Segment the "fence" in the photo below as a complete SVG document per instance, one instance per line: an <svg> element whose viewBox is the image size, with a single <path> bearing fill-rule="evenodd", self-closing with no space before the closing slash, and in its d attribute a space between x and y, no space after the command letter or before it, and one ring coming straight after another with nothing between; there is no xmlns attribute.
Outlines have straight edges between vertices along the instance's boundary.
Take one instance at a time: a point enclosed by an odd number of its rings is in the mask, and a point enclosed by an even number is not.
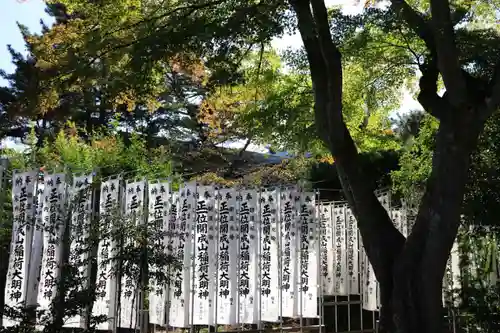
<svg viewBox="0 0 500 333"><path fill-rule="evenodd" d="M10 309L36 308L37 318L28 320L40 329L60 319L66 328L86 328L93 326L100 330L182 330L199 331L203 328L219 331L286 331L375 332L379 302L378 283L364 252L353 214L344 202L323 202L318 193L305 190L297 186L284 188L223 188L187 183L174 190L171 182L159 180L109 178L97 183L92 175L45 174L41 177L34 171L13 173L11 184L12 192L13 231L5 295L6 306ZM405 209L391 207L390 196L385 192L378 195L383 205L390 212L396 227L404 234L409 233ZM9 312L3 318L4 326L11 327L26 319Z"/></svg>

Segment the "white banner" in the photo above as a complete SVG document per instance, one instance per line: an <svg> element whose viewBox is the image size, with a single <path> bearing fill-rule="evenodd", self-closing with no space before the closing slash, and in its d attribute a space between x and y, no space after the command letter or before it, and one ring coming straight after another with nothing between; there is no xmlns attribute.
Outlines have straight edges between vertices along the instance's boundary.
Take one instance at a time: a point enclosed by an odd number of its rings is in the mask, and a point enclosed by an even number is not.
<svg viewBox="0 0 500 333"><path fill-rule="evenodd" d="M378 193L377 198L387 212L388 216L392 219L392 215L391 198L389 191L386 191ZM373 268L370 263L367 269L368 273L373 275L372 279L376 280L375 281L375 296L376 300L375 302L377 309L380 307L380 287L379 283L374 274ZM398 221L398 225L396 228L402 232L402 227L400 221ZM368 263L368 259L365 252L365 258ZM372 307L372 305L367 305L368 307Z"/></svg>
<svg viewBox="0 0 500 333"><path fill-rule="evenodd" d="M279 311L278 290L279 286L278 281L279 276L278 267L278 251L277 208L278 199L277 190L262 191L260 200L261 214L261 234L260 255L261 261L260 280L260 299L261 321L274 322L278 321Z"/></svg>
<svg viewBox="0 0 500 333"><path fill-rule="evenodd" d="M191 183L181 186L179 198L178 212L177 216L178 220L177 239L177 245L175 257L176 261L173 277L173 284L170 309L169 314L169 324L173 327L188 327L191 319L190 312L191 314L191 285L193 276L191 255L193 248L193 231L195 215L193 211L196 206L195 196L196 190L196 184Z"/></svg>
<svg viewBox="0 0 500 333"><path fill-rule="evenodd" d="M237 285L238 243L238 235L236 217L236 196L239 194L231 189L220 189L217 200L218 208L218 233L219 237L218 246L218 259L216 299L217 306L216 311L217 324L228 325L232 325L236 323L237 302Z"/></svg>
<svg viewBox="0 0 500 333"><path fill-rule="evenodd" d="M300 214L300 301L301 309L298 309L304 318L314 318L318 316L317 302L318 292L317 288L318 284L318 270L319 242L320 242L317 222L316 218L315 199L315 194L306 192L302 194Z"/></svg>
<svg viewBox="0 0 500 333"><path fill-rule="evenodd" d="M44 224L43 217L44 191L44 186L43 181L38 175L36 176L37 182L35 201L35 226L33 232L33 236L30 260L30 270L28 292L29 298L27 301L27 305L33 306L37 306L37 301L41 271L43 251L43 228Z"/></svg>
<svg viewBox="0 0 500 333"><path fill-rule="evenodd" d="M382 205L386 210L388 213L391 205L390 200L390 196L389 192L385 191L377 194L377 198Z"/></svg>
<svg viewBox="0 0 500 333"><path fill-rule="evenodd" d="M403 233L402 227L401 214L400 209L395 208L391 208L390 215L391 218L394 225L399 232Z"/></svg>
<svg viewBox="0 0 500 333"><path fill-rule="evenodd" d="M194 183L182 185L180 191L173 194L169 183L149 182L148 228L152 232L147 252L175 257L174 262L165 267L150 261L149 317L151 324L184 328L190 325L215 325L256 324L259 320L276 323L280 317L317 317L318 287L327 295L361 294L363 310L377 311L380 305L380 289L371 265L362 246L356 220L347 205L333 202L316 205L314 194L299 192L295 189L258 191L250 189L216 189L211 186L197 187ZM67 189L64 174L45 175L45 183L38 183L38 172L13 174L13 231L5 293L6 305L13 307L40 304L39 310L48 310L57 292L62 256L62 237L64 232L66 199L71 198L71 225L69 263L73 266L81 284L78 288L84 290L88 286L90 229L93 213L91 175L74 177L73 189ZM113 238L110 231L125 220L123 214L132 220L143 219L144 182L128 182L122 197L119 178L102 182L100 194L100 222L101 234L97 254L96 300L92 316L105 315L109 321L97 326L102 330L112 330L119 302L121 311L117 327L137 327L138 282L139 274L134 269L131 276L123 276L120 285L116 283L113 260L120 245ZM451 293L460 287L459 250L455 243L451 252L444 279L445 300L459 306L459 294ZM406 237L408 233L406 208L391 208L390 194L386 192L376 195L398 229ZM78 315L67 320L64 327L84 328L85 308ZM4 318L6 327L17 324L12 318ZM126 266L140 266L136 258L131 264ZM123 212L118 208L123 197ZM168 279L157 282L165 273ZM122 289L120 295L116 292L119 285Z"/></svg>
<svg viewBox="0 0 500 333"><path fill-rule="evenodd" d="M238 209L239 229L239 262L238 279L239 283L238 302L239 323L246 324L253 324L258 322L258 304L259 296L257 286L257 276L259 261L259 242L260 226L257 221L260 219L259 212L259 198L258 193L254 190L242 190L238 197L239 205Z"/></svg>
<svg viewBox="0 0 500 333"><path fill-rule="evenodd" d="M343 204L334 205L333 223L334 229L334 261L333 259L335 276L334 277L334 289L333 291L334 295L347 295L348 293L347 257L346 238L346 213L347 205Z"/></svg>
<svg viewBox="0 0 500 333"><path fill-rule="evenodd" d="M297 262L297 253L295 249L298 239L296 231L297 229L296 223L298 214L299 201L295 201L297 194L295 189L282 191L280 195L280 208L281 230L281 252L280 256L281 270L281 295L282 313L281 317L294 317L298 315L297 301L298 289L296 284L298 267ZM297 197L300 201L300 196Z"/></svg>
<svg viewBox="0 0 500 333"><path fill-rule="evenodd" d="M6 282L5 305L13 308L24 307L27 301L32 296L28 294L29 261L30 259L33 234L34 205L35 187L37 179L37 173L33 170L32 172L14 173L12 183L12 195L13 217L12 236L7 277ZM8 318L4 316L3 325L7 327L13 326L18 324L14 318Z"/></svg>
<svg viewBox="0 0 500 333"><path fill-rule="evenodd" d="M335 254L334 235L333 212L334 207L333 203L322 203L319 208L320 210L321 232L321 270L323 291L324 295L333 295L335 294L334 290L335 286L334 282L335 278Z"/></svg>
<svg viewBox="0 0 500 333"><path fill-rule="evenodd" d="M445 303L455 307L460 305L460 294L459 290L461 287L460 257L458 246L458 243L455 241L451 250L448 260L445 272L443 283L444 287L443 298ZM496 263L492 263L495 267L496 270Z"/></svg>
<svg viewBox="0 0 500 333"><path fill-rule="evenodd" d="M167 182L162 183L156 182L149 182L148 187L149 205L148 230L151 230L152 234L148 252L154 256L159 256L163 255L172 256L174 248L174 239L172 236L175 231L175 224L176 210L172 223L169 219L169 215L171 211L170 193L170 184ZM166 307L168 300L168 290L171 271L169 267L162 267L161 262L159 257L155 262L149 264L149 282L150 286L149 299L149 321L151 324L164 326L166 322ZM166 274L167 281L161 279L162 273Z"/></svg>
<svg viewBox="0 0 500 333"><path fill-rule="evenodd" d="M122 261L122 267L133 267L133 271L121 271L121 279L120 302L118 327L133 329L137 329L139 324L138 318L139 290L138 290L140 274L136 274L141 270L141 264L137 261L130 262ZM125 188L125 205L124 209L125 219L131 228L144 224L144 214L145 180L139 181L127 181ZM125 236L123 247L133 245L133 240Z"/></svg>
<svg viewBox="0 0 500 333"><path fill-rule="evenodd" d="M65 175L61 173L62 174L44 175L44 192L43 215L44 226L43 231L43 252L39 290L37 299L39 307L38 311L49 311L51 303L56 297L60 278L61 268L63 257L63 238L66 224L66 201L67 185L65 181Z"/></svg>
<svg viewBox="0 0 500 333"><path fill-rule="evenodd" d="M409 233L409 229L407 212L406 208L402 207L404 208L400 208L401 228L402 234L406 237L408 237Z"/></svg>
<svg viewBox="0 0 500 333"><path fill-rule="evenodd" d="M377 311L377 283L375 275L371 264L369 261L365 251L363 251L362 258L363 262L362 281L362 293L363 291L362 300L362 305L363 309L370 311Z"/></svg>
<svg viewBox="0 0 500 333"><path fill-rule="evenodd" d="M69 264L76 267L76 271L80 284L77 288L78 291L86 290L90 285L90 263L89 259L90 247L90 232L92 217L92 184L93 176L91 175L77 176L74 177L70 200L72 205L71 218L71 229L70 245ZM81 313L73 318L69 318L65 323L64 327L85 328L85 313L83 308Z"/></svg>
<svg viewBox="0 0 500 333"><path fill-rule="evenodd" d="M347 273L349 278L348 283L348 293L352 295L356 295L360 294L359 279L359 252L358 231L357 222L353 214L352 210L348 208L346 211L347 237Z"/></svg>
<svg viewBox="0 0 500 333"><path fill-rule="evenodd" d="M180 267L182 272L182 266L180 266L182 262L177 259L179 247L179 217L180 209L179 192L173 192L172 187L170 190L168 220L168 229L169 241L167 246L167 250L169 254L169 260L171 260L168 269L169 274L167 277L166 293L165 326L168 327L170 320L170 316L172 309L172 300L174 296L176 274Z"/></svg>
<svg viewBox="0 0 500 333"><path fill-rule="evenodd" d="M96 300L93 307L92 316L105 316L108 320L97 325L97 329L102 330L109 330L113 329L113 320L115 319L116 307L118 303L117 294L116 276L114 270L115 266L113 260L117 250L118 245L113 234L113 230L119 219L120 185L120 178L115 179L109 179L102 182L100 190L100 219L99 223L100 237L98 246L97 263L96 294Z"/></svg>
<svg viewBox="0 0 500 333"><path fill-rule="evenodd" d="M216 266L216 250L215 227L216 224L214 210L216 193L213 187L209 186L199 186L197 189L197 198L195 212L196 216L195 233L195 268L194 283L195 293L193 294L194 302L193 325L211 325L214 321L214 298Z"/></svg>

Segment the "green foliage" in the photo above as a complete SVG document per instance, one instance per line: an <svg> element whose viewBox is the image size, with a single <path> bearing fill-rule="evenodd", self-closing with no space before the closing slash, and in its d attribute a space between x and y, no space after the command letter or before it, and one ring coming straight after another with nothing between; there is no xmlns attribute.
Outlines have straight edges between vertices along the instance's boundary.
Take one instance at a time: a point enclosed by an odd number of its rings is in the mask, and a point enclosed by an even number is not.
<svg viewBox="0 0 500 333"><path fill-rule="evenodd" d="M144 218L146 211L139 211L126 216L115 202L106 214L94 215L90 232L82 246L72 250L77 252L69 253L69 244L75 240L67 227L62 241L63 253L65 260L58 283L58 293L51 304L48 310L39 310L33 311L19 307L2 309L4 314L19 321L19 325L0 329L1 333L28 332L35 332L34 327L29 324L36 315L38 325L43 326L43 332L49 333L60 332L64 322L76 315L80 315L95 302L98 289L95 284L90 284L91 277L82 275L79 265L91 267L92 276L96 279L97 263L96 257L88 254L96 251L99 243L104 239L110 240L115 244L120 244L110 252L103 264L118 263L109 273L118 279L130 279L144 294L148 294L153 285L142 283L141 279L148 272L148 277L154 281L156 287L164 287L170 278L174 268L179 264L175 258L166 251L162 241L165 236L154 221L146 223L138 223L138 218ZM73 210L83 196L89 196L98 183L95 179L93 185L71 196L67 206L68 212L64 223L68 226L72 218L72 214L79 210ZM110 320L105 316L100 316L89 316L89 325L85 332L95 332L97 324ZM82 261L67 261L74 256ZM71 225L79 229L83 225ZM86 254L83 260L80 256Z"/></svg>
<svg viewBox="0 0 500 333"><path fill-rule="evenodd" d="M469 175L462 209L464 221L468 224L475 225L498 225L497 217L500 212L500 173L500 150L498 146L500 139L500 112L495 112L486 123L484 130L480 137L478 145L471 157L471 165L469 169ZM408 135L413 138L407 140L407 144L403 150L400 161L400 169L392 172L391 177L396 191L413 204L417 204L421 194L425 188L425 184L432 168L432 158L435 142L435 136L439 124L437 120L428 114L422 117L408 120L419 122L418 134L414 136Z"/></svg>
<svg viewBox="0 0 500 333"><path fill-rule="evenodd" d="M487 122L476 150L472 155L468 181L462 209L463 230L459 233L458 240L461 252L465 254L461 259L463 277L461 295L463 302L460 308L455 310L460 316L461 325L468 328L470 332L497 332L500 327L500 284L496 281L491 281L491 274L497 275L498 245L497 241L500 236L498 225L498 215L500 211L500 183L499 179L500 159L498 146L500 131L500 113L496 112ZM438 121L427 115L422 118L418 134L409 141L402 154L400 161L400 169L391 173L395 190L414 206L418 205L422 193L432 168L431 164L434 145L434 137L437 130ZM469 273L473 267L475 274Z"/></svg>
<svg viewBox="0 0 500 333"><path fill-rule="evenodd" d="M391 175L393 186L393 190L399 194L411 205L418 205L421 196L425 190L426 182L432 170L432 157L434 149L435 140L435 136L439 123L435 118L429 115L425 115L421 121L419 132L412 142L407 145L404 149L399 162L400 166L399 170L392 171Z"/></svg>
<svg viewBox="0 0 500 333"><path fill-rule="evenodd" d="M63 24L57 25L40 38L35 37L31 40L41 69L59 68L60 74L47 85L46 95L51 97L44 106L52 107L64 90L78 90L82 84L106 85L115 105L126 104L131 107L137 102L152 106L158 102L156 98L162 91L161 83L166 73L167 64L176 57L181 56L204 58L207 65L214 72L213 80L217 81L221 73L223 78L235 68L246 51L246 45L265 42L283 31L285 4L279 1L262 3L251 1L225 1L223 6L219 5L222 1L185 1L181 3L176 1L155 2L108 0L96 4L78 0L60 1L74 17Z"/></svg>
<svg viewBox="0 0 500 333"><path fill-rule="evenodd" d="M469 179L467 185L467 191L464 198L463 213L468 224L491 226L499 226L498 215L500 211L500 149L499 145L500 141L500 110L492 115L485 125L484 131L480 137L477 149L471 156L471 167L469 171Z"/></svg>
<svg viewBox="0 0 500 333"><path fill-rule="evenodd" d="M235 138L251 138L254 143L269 144L275 149L296 152L311 152L325 155L327 152L317 135L314 123L314 100L310 78L307 71L301 72L299 65L304 54L290 52L284 55L285 65L274 51L253 52L242 63L242 83L217 87L204 101L201 108L201 121L208 125L214 135L218 137ZM368 63L363 64L357 59L344 65L344 117L358 146L361 151L368 151L397 149L399 145L390 128L387 114L398 107L401 93L395 78L403 80L400 72L383 75L379 72L366 70Z"/></svg>
<svg viewBox="0 0 500 333"><path fill-rule="evenodd" d="M71 173L83 173L96 172L98 176L105 177L118 174L125 174L130 177L166 178L174 176L171 156L168 150L164 147L148 149L144 139L137 135L133 135L127 147L121 138L115 135L104 135L95 133L91 141L87 142L75 134L77 129L70 124L65 131L61 130L53 142L46 141L40 149L36 143L36 139L33 134L28 142L30 144L28 150L21 152L6 152L16 169L36 168L41 167L47 170L65 171Z"/></svg>
<svg viewBox="0 0 500 333"><path fill-rule="evenodd" d="M202 184L219 184L225 186L246 186L250 187L271 186L277 186L285 184L295 184L300 181L309 180L311 171L314 165L319 162L315 159L298 156L292 158L284 159L281 163L257 166L253 168L237 179L227 179L213 172L209 172L190 178Z"/></svg>
<svg viewBox="0 0 500 333"><path fill-rule="evenodd" d="M460 259L462 276L462 291L459 290L462 301L459 308L454 310L460 315L459 321L462 327L467 327L469 332L497 332L500 328L500 284L498 280L498 245L497 241L500 234L498 228L476 226L464 228L458 235L458 243L462 254Z"/></svg>
<svg viewBox="0 0 500 333"><path fill-rule="evenodd" d="M374 189L387 188L391 186L390 172L399 168L398 163L400 156L400 152L393 150L379 150L381 151L364 152L359 155L360 165L366 173L370 180L369 186ZM341 191L335 191L341 188L341 186L335 165L330 163L316 163L310 167L310 170L308 179L316 188L325 190L321 193L321 199L336 200L346 200Z"/></svg>
<svg viewBox="0 0 500 333"><path fill-rule="evenodd" d="M60 2L68 8L51 6L51 11L57 14L57 24L39 36L24 33L36 60L34 71L42 72L36 109L46 112L62 108L67 91L89 110L97 108L84 101L98 90L99 108L108 110L100 118L101 125L107 114L122 110L134 110L134 115L128 116L124 113L122 118L137 131L144 133L158 133L159 119L173 119L167 130L172 131L190 121L198 129L208 126L208 133L197 131L200 139L207 135L216 142L232 139L250 138L254 143L270 144L277 149L328 154L317 137L314 124L312 88L303 53L288 52L285 56L286 70L275 53L265 48L272 37L278 36L293 23L284 1L257 3L251 1L213 2L163 3L109 0L98 5L78 0L66 0ZM386 12L374 11L355 17L344 16L337 10L330 10L335 36L341 41L344 54L344 113L348 126L360 150L397 149L399 145L389 127L388 113L399 107L402 86L411 86L414 69L408 39L417 44L408 31L389 33L387 21L394 22L395 18ZM191 82L165 90L162 78L169 78L176 72L189 73ZM194 105L189 106L174 92L200 90L201 115ZM138 120L151 122L146 128L137 127ZM174 113L186 110L188 117L176 117ZM242 15L252 20L236 21ZM149 117L144 110L154 111Z"/></svg>

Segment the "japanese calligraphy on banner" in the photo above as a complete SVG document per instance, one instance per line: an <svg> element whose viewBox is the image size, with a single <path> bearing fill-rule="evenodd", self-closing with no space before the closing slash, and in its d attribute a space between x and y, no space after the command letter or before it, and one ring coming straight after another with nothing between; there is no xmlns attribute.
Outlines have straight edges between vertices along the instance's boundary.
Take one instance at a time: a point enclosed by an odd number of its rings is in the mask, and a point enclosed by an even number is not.
<svg viewBox="0 0 500 333"><path fill-rule="evenodd" d="M258 322L258 302L259 298L257 286L257 276L259 260L258 253L260 244L259 240L260 226L257 222L259 218L259 199L258 192L254 190L240 190L237 200L239 204L237 212L239 225L239 264L237 274L239 283L238 288L238 303L239 323L248 324L253 324Z"/></svg>
<svg viewBox="0 0 500 333"><path fill-rule="evenodd" d="M35 177L36 181L36 193L34 198L35 204L35 219L30 259L30 272L28 284L28 289L27 293L29 297L27 300L27 305L33 306L37 304L38 291L41 272L41 268L43 252L43 228L44 224L43 217L44 195L44 189L43 178L38 176Z"/></svg>
<svg viewBox="0 0 500 333"><path fill-rule="evenodd" d="M35 188L37 176L36 172L14 172L12 180L13 229L6 283L5 296L5 306L16 307L24 305L31 296L27 292L32 289L28 288L29 264L33 234L33 222L35 205L34 204ZM8 327L18 324L13 319L4 317L3 326Z"/></svg>
<svg viewBox="0 0 500 333"><path fill-rule="evenodd" d="M406 237L409 235L409 231L408 218L407 211L405 208L401 208L399 209L400 213L401 225L401 230L402 234Z"/></svg>
<svg viewBox="0 0 500 333"><path fill-rule="evenodd" d="M261 264L260 277L260 309L261 313L260 317L262 321L274 322L278 321L279 312L278 291L279 286L278 283L279 274L278 269L278 241L277 218L278 190L272 189L261 193L260 199L261 221L260 260Z"/></svg>
<svg viewBox="0 0 500 333"><path fill-rule="evenodd" d="M80 292L90 287L90 267L89 254L91 249L89 248L90 242L89 238L92 218L92 185L93 175L85 175L83 176L74 176L73 183L70 193L71 207L70 246L69 263L77 268L78 279L80 283L77 288ZM85 328L85 315L83 312L76 316L68 319L65 323L65 327Z"/></svg>
<svg viewBox="0 0 500 333"><path fill-rule="evenodd" d="M377 311L377 281L371 264L369 261L365 251L363 251L362 258L362 274L361 278L362 286L362 305L363 309L370 311Z"/></svg>
<svg viewBox="0 0 500 333"><path fill-rule="evenodd" d="M333 203L321 203L319 207L320 212L321 234L321 268L323 293L326 295L334 295L335 291L334 290L335 286L334 282L335 278L335 255L334 234L333 213L334 207Z"/></svg>
<svg viewBox="0 0 500 333"><path fill-rule="evenodd" d="M297 251L295 250L298 238L298 222L297 218L300 207L300 194L295 189L285 190L280 193L281 244L281 291L282 317L294 317L298 315L298 286L296 282L298 277Z"/></svg>
<svg viewBox="0 0 500 333"><path fill-rule="evenodd" d="M100 190L100 217L99 226L101 235L98 246L97 261L96 294L96 300L94 304L92 312L93 316L105 316L110 319L106 322L98 324L97 328L103 330L113 329L112 321L115 317L116 311L115 307L118 303L116 285L116 278L113 272L113 259L116 254L117 243L113 234L113 229L119 217L120 183L120 177L103 181Z"/></svg>
<svg viewBox="0 0 500 333"><path fill-rule="evenodd" d="M333 259L335 273L333 295L348 295L348 281L346 255L346 223L345 219L347 206L344 204L338 204L333 207L333 220L334 231L333 235L334 239L334 261Z"/></svg>
<svg viewBox="0 0 500 333"><path fill-rule="evenodd" d="M218 259L216 295L217 299L217 305L216 309L217 319L217 324L230 325L236 323L237 307L237 285L238 243L238 225L236 219L236 207L237 203L236 198L239 193L230 189L220 189L217 198L217 203L218 209L217 213L218 221Z"/></svg>
<svg viewBox="0 0 500 333"><path fill-rule="evenodd" d="M201 186L197 188L195 214L195 248L194 283L195 292L193 295L193 307L194 311L193 316L193 325L211 325L214 321L214 303L215 279L213 278L216 274L216 243L215 233L216 229L215 214L214 210L216 193L213 187L207 186Z"/></svg>
<svg viewBox="0 0 500 333"><path fill-rule="evenodd" d="M179 193L170 189L169 207L168 216L168 231L169 239L167 247L168 252L172 261L168 268L168 274L166 284L166 300L165 319L164 324L168 327L170 320L170 314L172 310L172 303L173 293L175 289L175 276L177 271L177 267L182 267L182 261L177 260L179 245L179 240L180 236L179 229L179 223L178 225L180 208Z"/></svg>
<svg viewBox="0 0 500 333"><path fill-rule="evenodd" d="M352 210L348 208L346 211L347 244L347 264L348 286L348 293L352 295L360 294L359 281L359 264L358 257L359 251L358 232L357 223L353 214Z"/></svg>
<svg viewBox="0 0 500 333"><path fill-rule="evenodd" d="M193 211L196 204L195 198L196 188L196 184L191 183L181 187L179 197L179 210L177 215L178 221L178 240L176 258L179 264L176 266L174 278L174 286L172 289L173 297L171 298L170 315L169 314L170 325L174 327L186 327L190 324L191 320L190 314L191 310L191 279L194 278L191 256L193 255L194 236L193 232L195 215Z"/></svg>
<svg viewBox="0 0 500 333"><path fill-rule="evenodd" d="M44 181L43 208L42 216L43 220L43 251L40 281L37 300L41 311L49 311L52 300L57 296L58 285L60 276L63 257L63 237L65 228L66 202L65 203L67 186L64 174L44 174Z"/></svg>
<svg viewBox="0 0 500 333"><path fill-rule="evenodd" d="M299 310L303 317L313 318L317 316L318 278L318 264L320 243L315 205L315 194L306 192L301 194L302 200L300 210L300 262L300 291L300 302L301 308Z"/></svg>
<svg viewBox="0 0 500 333"><path fill-rule="evenodd" d="M148 252L154 255L160 256L164 254L169 256L173 255L175 247L175 240L174 236L175 231L176 207L171 209L172 205L176 205L177 203L170 202L169 183L148 182L148 199L149 206L148 227L152 232L152 238L149 244ZM166 322L166 306L169 301L167 291L170 286L170 277L171 271L169 266L166 272L166 281L161 279L164 268L158 263L150 263L149 268L149 282L150 286L149 301L149 323L163 326ZM170 213L173 212L173 220L170 220Z"/></svg>
<svg viewBox="0 0 500 333"><path fill-rule="evenodd" d="M128 328L133 329L138 327L138 307L139 301L138 286L139 282L138 279L140 275L129 271L121 271L121 281L120 302L118 327ZM124 208L125 220L131 227L144 224L144 202L145 180L140 181L127 181L125 188L125 206ZM121 266L130 267L135 266L140 270L140 263L130 262ZM123 240L125 248L134 241L127 237Z"/></svg>
<svg viewBox="0 0 500 333"><path fill-rule="evenodd" d="M41 303L38 310L48 309L57 292L67 199L71 203L69 263L76 266L81 290L89 286L89 233L93 214L99 214L100 239L97 248L97 274L95 284L97 296L92 312L93 316L105 315L110 320L98 325L98 329L108 330L114 327L133 328L138 327L139 292L138 270L145 264L140 260L124 262L119 266L116 256L120 246L135 245L131 236L118 243L116 227L128 224L132 226L147 220L148 241L147 256L175 259L167 264L162 260L148 262L149 275L148 296L150 322L155 325L184 328L193 325L232 325L279 321L281 317L317 318L320 290L327 295L361 294L363 309L375 311L379 308L380 296L375 274L362 247L357 222L347 204L339 202L318 203L314 194L297 188L259 190L235 188L218 189L213 186L198 186L194 183L182 184L177 192L169 182L128 181L125 186L119 178L103 180L100 188L99 210L94 212L92 175L74 176L72 188L67 188L64 174L45 175L45 183L37 184L37 173L14 174L13 185L14 226L6 292L7 306ZM406 210L391 208L389 194L383 193L378 196L385 209L391 209L390 213L396 227L405 235ZM454 251L447 270L445 290L458 286L458 255ZM66 322L65 327L84 328L86 314L83 310ZM117 267L125 267L118 284L115 274ZM14 322L7 317L4 324L12 326ZM42 280L36 284L38 274Z"/></svg>
<svg viewBox="0 0 500 333"><path fill-rule="evenodd" d="M174 255L177 262L174 267L173 278L173 286L170 290L170 297L169 324L173 327L186 327L190 325L191 301L191 279L195 277L192 271L192 263L191 256L194 243L193 231L195 215L194 210L196 206L195 194L196 192L196 184L189 183L181 186L179 193L179 200L177 216L177 246Z"/></svg>

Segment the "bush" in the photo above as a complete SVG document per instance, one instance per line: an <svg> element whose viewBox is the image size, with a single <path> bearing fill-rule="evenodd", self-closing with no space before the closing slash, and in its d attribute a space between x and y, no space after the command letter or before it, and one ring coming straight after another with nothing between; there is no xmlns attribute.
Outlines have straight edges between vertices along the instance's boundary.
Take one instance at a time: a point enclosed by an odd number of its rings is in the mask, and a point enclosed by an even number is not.
<svg viewBox="0 0 500 333"><path fill-rule="evenodd" d="M52 142L45 141L40 149L36 143L36 138L32 132L28 141L28 148L21 152L10 150L4 150L3 154L11 160L12 167L17 169L40 168L53 171L64 171L68 173L86 173L95 172L98 177L106 177L117 174L123 174L127 178L139 177L156 178L160 179L165 178L179 179L173 173L172 157L168 148L163 146L158 148L148 149L145 140L138 135L133 134L130 139L130 144L125 145L123 139L119 136L95 132L88 143L77 135L75 124L69 124L66 128L60 131Z"/></svg>

